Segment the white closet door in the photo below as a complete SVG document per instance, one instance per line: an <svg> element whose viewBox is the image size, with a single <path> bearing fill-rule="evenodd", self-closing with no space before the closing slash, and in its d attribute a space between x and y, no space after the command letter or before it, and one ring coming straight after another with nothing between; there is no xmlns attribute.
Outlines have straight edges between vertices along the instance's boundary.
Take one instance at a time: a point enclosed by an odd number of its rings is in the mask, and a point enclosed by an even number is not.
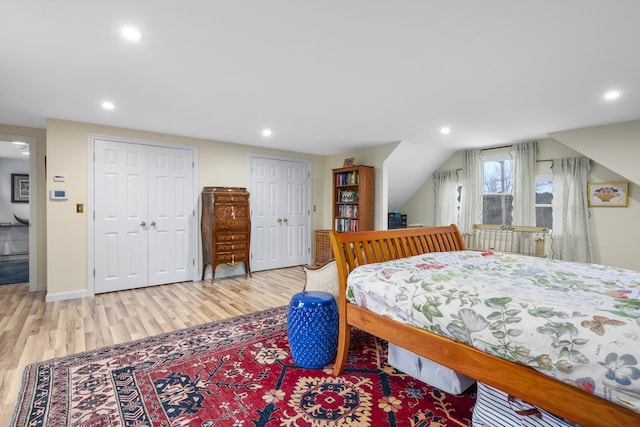
<svg viewBox="0 0 640 427"><path fill-rule="evenodd" d="M310 198L309 191L310 174L308 164L294 161L281 161L281 185L282 189L280 207L284 225L282 229L283 235L282 262L282 267L300 265L308 263L310 246L309 242L310 236L309 224L310 212L309 202Z"/></svg>
<svg viewBox="0 0 640 427"><path fill-rule="evenodd" d="M149 284L153 285L191 280L194 258L192 251L190 226L193 222L194 205L193 184L193 151L160 147L149 147L148 153L149 193L148 227L149 249Z"/></svg>
<svg viewBox="0 0 640 427"><path fill-rule="evenodd" d="M250 195L251 220L252 224L251 245L251 267L253 271L257 271L281 267L281 252L282 242L281 237L282 219L279 215L280 183L280 161L270 159L253 157L252 162L252 185Z"/></svg>
<svg viewBox="0 0 640 427"><path fill-rule="evenodd" d="M309 262L310 216L310 179L308 162L252 157L252 182L250 198L252 216L251 255L251 266L253 271L257 271L305 264Z"/></svg>
<svg viewBox="0 0 640 427"><path fill-rule="evenodd" d="M95 155L94 179L95 217L95 292L100 293L182 281L192 280L194 268L193 237L195 198L193 187L193 150L104 140L96 140L94 149Z"/></svg>
<svg viewBox="0 0 640 427"><path fill-rule="evenodd" d="M95 167L94 171L95 181L95 292L106 292L147 286L148 282L147 206L147 161L146 157L147 147L143 145L123 143L101 140L95 140Z"/></svg>

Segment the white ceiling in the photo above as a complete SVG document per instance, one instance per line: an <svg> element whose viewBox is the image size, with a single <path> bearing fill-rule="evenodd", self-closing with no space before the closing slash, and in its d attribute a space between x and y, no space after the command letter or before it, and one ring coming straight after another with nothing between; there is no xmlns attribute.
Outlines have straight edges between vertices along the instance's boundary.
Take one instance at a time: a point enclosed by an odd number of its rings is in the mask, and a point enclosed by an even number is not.
<svg viewBox="0 0 640 427"><path fill-rule="evenodd" d="M24 154L24 152L29 152L29 148L28 145L22 146L17 146L12 143L11 138L4 138L0 134L0 158L4 158L25 160L25 161L29 159L29 156Z"/></svg>
<svg viewBox="0 0 640 427"><path fill-rule="evenodd" d="M319 154L333 154L389 142L404 141L453 150L473 146L488 146L541 137L549 132L640 118L640 0L514 0L388 1L364 0L317 1L113 0L1 1L0 50L0 123L44 128L49 117ZM143 40L134 44L119 37L124 24L137 25L144 34ZM614 103L601 99L609 89L619 89L623 96ZM116 103L115 111L104 111L100 105L105 99ZM260 136L264 126L274 131L270 139ZM452 127L448 136L439 133L441 126Z"/></svg>

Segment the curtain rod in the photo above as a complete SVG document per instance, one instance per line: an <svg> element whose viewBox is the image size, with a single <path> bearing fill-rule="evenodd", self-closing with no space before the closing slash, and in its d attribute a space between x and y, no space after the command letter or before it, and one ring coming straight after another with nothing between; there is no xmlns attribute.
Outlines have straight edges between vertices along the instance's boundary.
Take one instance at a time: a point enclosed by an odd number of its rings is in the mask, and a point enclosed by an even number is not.
<svg viewBox="0 0 640 427"><path fill-rule="evenodd" d="M489 147L480 149L481 153L483 151L493 150L496 149L511 148L515 145L519 144L517 143L512 143L514 144L498 146L493 147ZM531 142L537 142L536 140L532 140Z"/></svg>
<svg viewBox="0 0 640 427"><path fill-rule="evenodd" d="M492 147L480 149L481 152L484 151L492 150L497 149L507 148L511 148L513 144L509 145L508 145Z"/></svg>
<svg viewBox="0 0 640 427"><path fill-rule="evenodd" d="M550 159L539 159L541 160L536 160L536 164L538 162L551 162L554 160ZM454 170L457 172L463 170L463 168L458 168Z"/></svg>

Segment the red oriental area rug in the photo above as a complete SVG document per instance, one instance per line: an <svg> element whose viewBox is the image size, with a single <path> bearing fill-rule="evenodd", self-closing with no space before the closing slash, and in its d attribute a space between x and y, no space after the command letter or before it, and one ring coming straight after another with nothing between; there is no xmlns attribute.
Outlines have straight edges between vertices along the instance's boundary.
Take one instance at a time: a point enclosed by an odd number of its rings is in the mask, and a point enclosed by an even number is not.
<svg viewBox="0 0 640 427"><path fill-rule="evenodd" d="M386 342L354 329L349 359L343 376L333 377L330 365L322 369L306 369L297 367L289 352L286 325L286 307L270 310L145 339L30 365L25 370L22 388L10 426L374 426L470 426L475 390L460 396L448 395L388 366Z"/></svg>

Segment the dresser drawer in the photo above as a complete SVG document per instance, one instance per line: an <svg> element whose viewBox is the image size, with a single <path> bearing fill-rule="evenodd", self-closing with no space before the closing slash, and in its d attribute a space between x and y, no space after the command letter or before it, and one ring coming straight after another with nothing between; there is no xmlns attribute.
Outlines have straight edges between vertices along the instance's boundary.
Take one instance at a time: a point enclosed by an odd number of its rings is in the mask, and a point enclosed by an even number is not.
<svg viewBox="0 0 640 427"><path fill-rule="evenodd" d="M247 244L246 240L241 242L232 242L216 243L216 251L220 253L223 252L232 252L237 251L244 252L247 248Z"/></svg>
<svg viewBox="0 0 640 427"><path fill-rule="evenodd" d="M239 262L243 262L247 261L247 257L246 253L220 253L216 254L216 260L222 263L230 264L234 264Z"/></svg>
<svg viewBox="0 0 640 427"><path fill-rule="evenodd" d="M216 233L215 238L217 244L231 242L231 243L236 242L246 242L248 239L248 233Z"/></svg>
<svg viewBox="0 0 640 427"><path fill-rule="evenodd" d="M214 204L224 203L237 205L240 204L248 204L249 199L248 195L239 194L235 194L229 193L231 194L214 194Z"/></svg>

